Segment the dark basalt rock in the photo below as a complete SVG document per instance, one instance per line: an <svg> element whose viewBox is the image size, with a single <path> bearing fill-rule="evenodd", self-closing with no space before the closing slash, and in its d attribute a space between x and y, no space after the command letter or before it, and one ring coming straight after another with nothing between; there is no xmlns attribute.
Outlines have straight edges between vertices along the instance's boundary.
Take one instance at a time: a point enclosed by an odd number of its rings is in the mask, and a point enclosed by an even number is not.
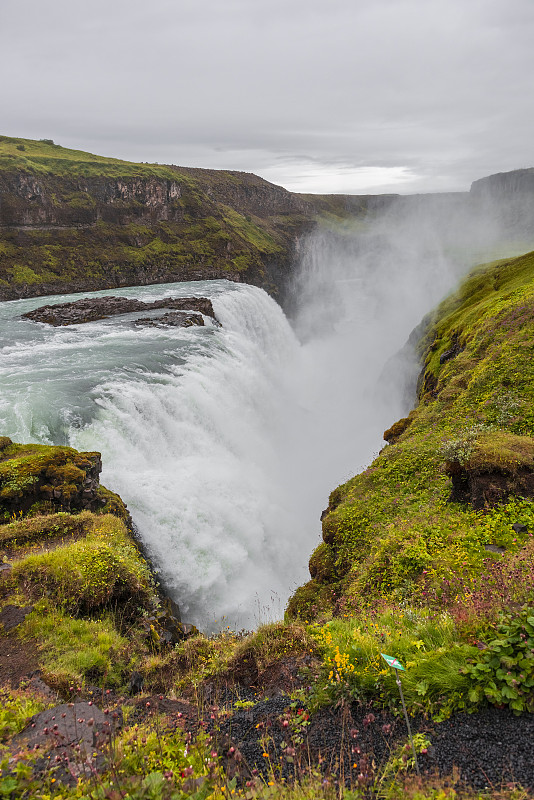
<svg viewBox="0 0 534 800"><path fill-rule="evenodd" d="M9 522L13 515L32 513L54 513L61 510L75 513L83 510L98 511L108 504L110 513L115 513L127 522L130 515L119 497L100 486L99 477L102 467L100 452L79 452L71 448L39 445L23 445L11 444L4 448L0 457L0 524Z"/></svg>
<svg viewBox="0 0 534 800"><path fill-rule="evenodd" d="M131 298L111 296L96 298L83 298L73 302L54 305L45 305L21 316L32 321L45 323L57 327L84 323L108 318L114 316L140 311L145 312L150 310L165 309L190 312L187 316L191 318L204 315L216 320L211 300L203 297L175 298L167 298L150 302L146 302ZM144 324L158 324L157 320L151 318L147 320L138 320ZM175 325L180 324L172 319L164 324ZM203 324L203 322L189 322L184 324Z"/></svg>
<svg viewBox="0 0 534 800"><path fill-rule="evenodd" d="M10 574L12 570L12 565L8 563L0 563L0 580L7 578Z"/></svg>
<svg viewBox="0 0 534 800"><path fill-rule="evenodd" d="M447 350L440 355L440 364L442 364L449 360L455 358L464 348L460 343L458 334L454 333L451 339L451 348Z"/></svg>
<svg viewBox="0 0 534 800"><path fill-rule="evenodd" d="M141 673L134 671L131 675L129 685L129 694L134 695L139 694L143 689L144 683L144 679Z"/></svg>
<svg viewBox="0 0 534 800"><path fill-rule="evenodd" d="M201 314L174 311L165 314L159 317L143 318L135 320L135 325L147 327L181 327L204 326L204 320Z"/></svg>
<svg viewBox="0 0 534 800"><path fill-rule="evenodd" d="M445 469L452 479L452 490L449 498L449 502L470 503L475 510L491 508L500 503L505 502L510 495L515 495L530 499L534 498L534 472L527 469L522 469L512 474L499 471L483 471L471 470L455 462L448 462Z"/></svg>
<svg viewBox="0 0 534 800"><path fill-rule="evenodd" d="M519 523L513 523L511 527L515 532L519 534L519 533L523 534L528 533L528 528L526 525Z"/></svg>
<svg viewBox="0 0 534 800"><path fill-rule="evenodd" d="M10 745L12 753L30 749L42 753L42 757L35 762L33 766L35 775L53 773L55 780L71 786L77 784L77 779L90 771L91 773L103 771L106 763L105 757L114 734L122 725L121 715L117 712L110 714L101 710L91 702L77 702L55 706L32 717L28 725L12 739Z"/></svg>
<svg viewBox="0 0 534 800"><path fill-rule="evenodd" d="M489 552L491 552L502 555L506 550L504 547L493 544L486 544L485 546L484 544L484 549Z"/></svg>

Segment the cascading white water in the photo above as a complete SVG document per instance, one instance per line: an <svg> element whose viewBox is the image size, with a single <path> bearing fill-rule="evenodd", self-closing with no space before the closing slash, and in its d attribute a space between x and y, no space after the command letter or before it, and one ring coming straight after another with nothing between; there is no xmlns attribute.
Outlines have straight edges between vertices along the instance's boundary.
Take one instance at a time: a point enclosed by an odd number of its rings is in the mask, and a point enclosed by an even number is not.
<svg viewBox="0 0 534 800"><path fill-rule="evenodd" d="M416 235L411 217L384 215L363 229L316 233L303 244L300 269L295 277L292 328L278 305L261 289L220 281L120 289L120 295L148 300L174 296L209 296L222 327L187 328L136 328L133 315L65 328L54 328L20 319L21 313L49 302L61 302L74 297L41 298L0 304L0 432L16 440L70 445L103 453L102 482L123 497L164 584L182 607L184 618L204 628L253 626L266 618L280 616L289 594L307 578L307 557L320 540L320 512L327 504L329 491L367 464L380 446L382 431L407 410L402 376L414 366L406 359L399 374L390 361L418 322L468 265L464 250L460 259L434 222L419 217Z"/></svg>
<svg viewBox="0 0 534 800"><path fill-rule="evenodd" d="M280 441L281 420L291 400L284 385L285 370L297 357L299 345L280 307L261 289L221 281L121 290L121 294L148 299L165 296L209 295L222 326L184 329L134 327L133 315L67 328L51 328L19 319L22 312L47 302L42 299L1 304L3 345L0 356L0 375L2 388L1 429L16 440L71 444L80 449L102 451L104 464L102 481L124 497L147 548L166 585L183 608L184 617L204 627L253 625L274 601L277 615L294 582L305 578L304 544L293 535L296 517L283 482Z"/></svg>

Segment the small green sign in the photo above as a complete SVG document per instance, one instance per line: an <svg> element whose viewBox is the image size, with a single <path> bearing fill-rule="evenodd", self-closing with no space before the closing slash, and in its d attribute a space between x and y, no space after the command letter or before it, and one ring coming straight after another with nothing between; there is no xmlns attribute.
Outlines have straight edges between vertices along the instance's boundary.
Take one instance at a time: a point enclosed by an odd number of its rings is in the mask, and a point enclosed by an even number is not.
<svg viewBox="0 0 534 800"><path fill-rule="evenodd" d="M395 669L405 671L405 669L398 660L394 657L381 653L381 655L389 666Z"/></svg>

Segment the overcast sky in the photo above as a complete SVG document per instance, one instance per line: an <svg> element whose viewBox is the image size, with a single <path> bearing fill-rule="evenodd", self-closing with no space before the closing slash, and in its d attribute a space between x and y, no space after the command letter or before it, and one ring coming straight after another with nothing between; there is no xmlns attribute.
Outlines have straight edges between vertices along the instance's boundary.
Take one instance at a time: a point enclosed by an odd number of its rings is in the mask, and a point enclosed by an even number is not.
<svg viewBox="0 0 534 800"><path fill-rule="evenodd" d="M473 180L491 173L534 165L534 0L136 0L0 0L0 133L29 138L51 138L61 145L130 160L252 171L293 191L363 193L466 190Z"/></svg>

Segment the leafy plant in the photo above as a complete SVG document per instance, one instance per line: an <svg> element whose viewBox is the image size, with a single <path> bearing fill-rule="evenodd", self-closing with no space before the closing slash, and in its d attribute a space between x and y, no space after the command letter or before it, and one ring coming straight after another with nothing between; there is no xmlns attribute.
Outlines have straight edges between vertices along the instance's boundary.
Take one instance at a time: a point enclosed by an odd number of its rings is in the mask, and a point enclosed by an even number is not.
<svg viewBox="0 0 534 800"><path fill-rule="evenodd" d="M497 629L498 638L492 640L478 658L464 668L463 672L474 684L468 694L470 702L478 702L485 698L491 703L498 706L508 706L517 714L526 711L534 711L534 608L526 607L519 615L504 615Z"/></svg>

